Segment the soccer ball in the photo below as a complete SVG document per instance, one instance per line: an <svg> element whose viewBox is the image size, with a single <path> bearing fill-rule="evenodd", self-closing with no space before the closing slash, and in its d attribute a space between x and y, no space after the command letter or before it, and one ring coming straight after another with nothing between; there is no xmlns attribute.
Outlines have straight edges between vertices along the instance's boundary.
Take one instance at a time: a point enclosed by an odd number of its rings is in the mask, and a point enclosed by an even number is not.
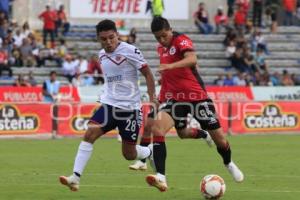
<svg viewBox="0 0 300 200"><path fill-rule="evenodd" d="M219 199L224 195L226 188L226 186L224 180L220 176L216 175L206 175L202 180L200 186L200 190L205 199Z"/></svg>

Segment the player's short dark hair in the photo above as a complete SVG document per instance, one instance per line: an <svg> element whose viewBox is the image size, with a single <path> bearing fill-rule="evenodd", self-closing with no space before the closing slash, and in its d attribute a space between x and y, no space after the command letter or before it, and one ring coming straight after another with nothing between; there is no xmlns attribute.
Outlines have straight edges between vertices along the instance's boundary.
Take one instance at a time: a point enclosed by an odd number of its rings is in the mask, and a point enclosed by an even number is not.
<svg viewBox="0 0 300 200"><path fill-rule="evenodd" d="M101 21L97 24L96 29L97 35L99 32L112 30L116 32L117 32L117 30L115 22L111 20L107 19Z"/></svg>
<svg viewBox="0 0 300 200"><path fill-rule="evenodd" d="M151 25L151 29L152 33L157 32L163 30L163 29L168 30L171 28L169 23L167 19L159 16L160 17L154 17L154 19L152 21Z"/></svg>

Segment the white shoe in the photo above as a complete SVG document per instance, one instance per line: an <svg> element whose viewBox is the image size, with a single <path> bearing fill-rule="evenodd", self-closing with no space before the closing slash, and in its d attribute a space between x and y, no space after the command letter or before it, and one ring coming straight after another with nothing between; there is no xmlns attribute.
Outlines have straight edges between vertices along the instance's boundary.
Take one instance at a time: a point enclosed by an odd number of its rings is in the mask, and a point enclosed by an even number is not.
<svg viewBox="0 0 300 200"><path fill-rule="evenodd" d="M229 172L232 176L236 182L242 182L244 180L244 176L240 169L237 167L235 163L231 161L228 165L225 165Z"/></svg>
<svg viewBox="0 0 300 200"><path fill-rule="evenodd" d="M166 182L159 179L157 175L149 175L147 176L146 177L146 182L151 186L153 186L160 190L162 192L163 192L167 191L168 187Z"/></svg>
<svg viewBox="0 0 300 200"><path fill-rule="evenodd" d="M147 170L147 164L139 160L138 159L135 163L129 166L129 169L136 170Z"/></svg>
<svg viewBox="0 0 300 200"><path fill-rule="evenodd" d="M70 188L71 191L75 191L74 192L79 190L79 178L77 177L74 176L76 175L72 175L68 177L64 176L60 176L59 179L60 183Z"/></svg>
<svg viewBox="0 0 300 200"><path fill-rule="evenodd" d="M207 136L205 139L204 137L204 139L209 147L213 147L214 145L215 144L208 131L202 130L206 132Z"/></svg>

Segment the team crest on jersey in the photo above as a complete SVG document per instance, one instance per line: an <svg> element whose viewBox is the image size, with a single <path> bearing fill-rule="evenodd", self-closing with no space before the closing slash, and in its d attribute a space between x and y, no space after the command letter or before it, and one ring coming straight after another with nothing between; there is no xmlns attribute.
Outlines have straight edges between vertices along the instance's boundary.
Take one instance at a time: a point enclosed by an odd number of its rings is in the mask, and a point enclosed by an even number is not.
<svg viewBox="0 0 300 200"><path fill-rule="evenodd" d="M172 46L169 51L170 56L171 55L174 55L176 52L176 48L173 46Z"/></svg>
<svg viewBox="0 0 300 200"><path fill-rule="evenodd" d="M121 60L122 58L122 56L117 55L115 59L117 62Z"/></svg>

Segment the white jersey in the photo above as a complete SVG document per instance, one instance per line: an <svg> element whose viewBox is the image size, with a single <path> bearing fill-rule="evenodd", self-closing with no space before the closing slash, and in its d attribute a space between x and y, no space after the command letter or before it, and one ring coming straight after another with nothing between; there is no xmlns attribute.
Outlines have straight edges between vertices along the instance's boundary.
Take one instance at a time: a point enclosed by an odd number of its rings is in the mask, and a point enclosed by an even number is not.
<svg viewBox="0 0 300 200"><path fill-rule="evenodd" d="M141 108L141 104L140 91L138 85L138 70L142 68L148 66L142 54L135 46L128 44L124 42L120 42L117 48L111 53L106 53L103 48L99 53L99 60L102 68L104 79L104 91L100 98L100 102L103 103L126 110L139 109Z"/></svg>

